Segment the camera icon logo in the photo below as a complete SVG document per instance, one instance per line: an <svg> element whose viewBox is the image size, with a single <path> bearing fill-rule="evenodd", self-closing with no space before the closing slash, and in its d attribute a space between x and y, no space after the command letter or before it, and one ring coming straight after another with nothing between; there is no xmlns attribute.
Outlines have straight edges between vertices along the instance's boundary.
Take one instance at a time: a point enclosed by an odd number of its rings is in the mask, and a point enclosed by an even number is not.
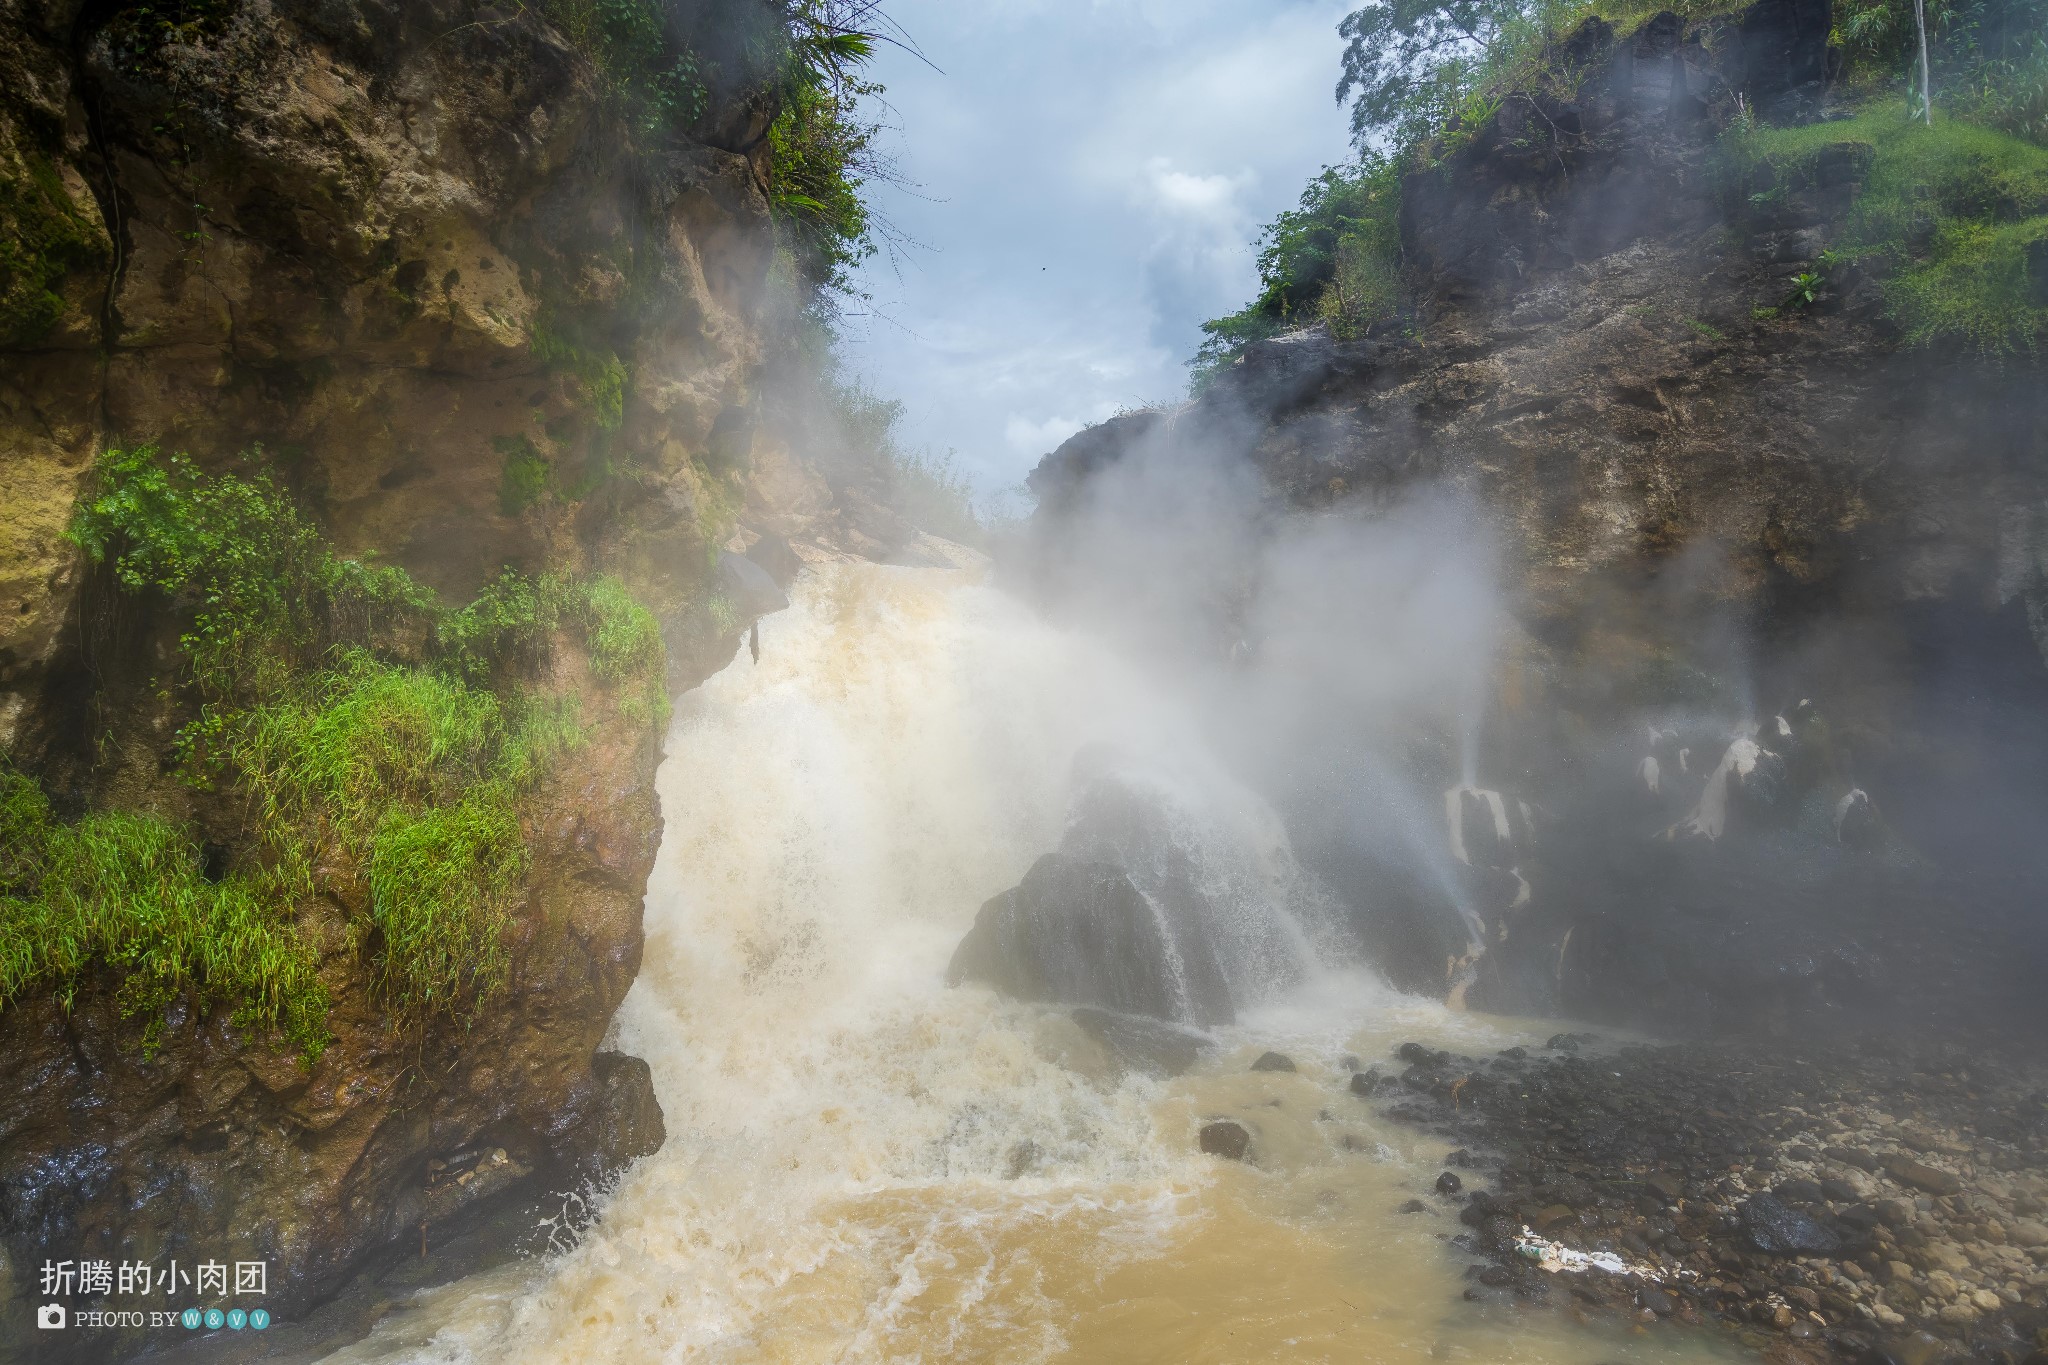
<svg viewBox="0 0 2048 1365"><path fill-rule="evenodd" d="M57 1302L37 1307L37 1324L40 1329L63 1329L66 1325L66 1308Z"/></svg>

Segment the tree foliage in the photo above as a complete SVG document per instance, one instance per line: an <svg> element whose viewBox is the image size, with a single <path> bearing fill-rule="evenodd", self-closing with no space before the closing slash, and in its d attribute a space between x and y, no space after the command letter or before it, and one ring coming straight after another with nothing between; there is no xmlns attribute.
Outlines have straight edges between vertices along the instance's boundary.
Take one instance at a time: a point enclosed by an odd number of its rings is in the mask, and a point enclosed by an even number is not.
<svg viewBox="0 0 2048 1365"><path fill-rule="evenodd" d="M1362 148L1390 134L1395 145L1409 146L1434 132L1511 28L1526 17L1529 0L1376 0L1344 17L1338 29L1345 42L1336 97L1340 104L1350 99L1353 136Z"/></svg>
<svg viewBox="0 0 2048 1365"><path fill-rule="evenodd" d="M1198 386L1248 344L1321 319L1342 336L1394 314L1398 307L1399 212L1399 168L1393 158L1369 151L1347 166L1326 168L1306 187L1297 206L1281 213L1261 234L1257 261L1261 291L1244 310L1203 324L1205 339L1195 363Z"/></svg>
<svg viewBox="0 0 2048 1365"><path fill-rule="evenodd" d="M789 9L791 38L780 92L781 110L769 130L770 200L784 231L784 245L799 281L829 308L832 297L853 293L849 269L874 253L876 221L866 193L870 184L895 180L895 169L879 146L880 122L870 113L884 94L883 87L862 75L890 28L876 0L796 0Z"/></svg>

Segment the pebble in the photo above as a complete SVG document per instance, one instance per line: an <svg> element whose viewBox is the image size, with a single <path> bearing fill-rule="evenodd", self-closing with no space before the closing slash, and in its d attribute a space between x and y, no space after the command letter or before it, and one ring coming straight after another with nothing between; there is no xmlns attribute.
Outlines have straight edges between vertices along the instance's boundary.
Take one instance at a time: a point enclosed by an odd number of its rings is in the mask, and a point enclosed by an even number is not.
<svg viewBox="0 0 2048 1365"><path fill-rule="evenodd" d="M1896 1154L1885 1159L1884 1171L1898 1182L1937 1196L1949 1196L1959 1193L1963 1187L1960 1178L1950 1172Z"/></svg>

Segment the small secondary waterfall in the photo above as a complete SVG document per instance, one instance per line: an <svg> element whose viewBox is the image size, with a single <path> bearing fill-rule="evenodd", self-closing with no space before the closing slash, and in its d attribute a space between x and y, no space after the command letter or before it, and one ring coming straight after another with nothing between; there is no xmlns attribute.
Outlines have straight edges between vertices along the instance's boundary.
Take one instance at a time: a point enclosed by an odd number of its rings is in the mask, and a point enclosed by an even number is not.
<svg viewBox="0 0 2048 1365"><path fill-rule="evenodd" d="M1435 1178L1444 1143L1381 1121L1344 1092L1343 1054L1380 1057L1411 1034L1473 1049L1539 1041L1551 1027L1463 1017L1318 963L1314 910L1273 813L1204 758L1183 715L1098 645L1052 628L970 574L846 565L805 578L789 609L763 621L758 665L745 652L680 704L660 782L667 832L647 899L645 964L617 1022L617 1045L650 1061L669 1142L626 1174L579 1245L427 1292L338 1357L347 1361L1189 1361L1465 1358L1536 1362L1710 1359L1675 1337L1629 1353L1560 1322L1490 1321L1465 1310L1448 1220L1392 1212ZM1063 1010L942 984L948 958L982 905L1067 834L1126 867L1149 894L1196 886L1231 957L1244 1008L1208 1062L1174 1082L1118 1071ZM1215 1114L1233 1114L1258 1133L1257 1167L1203 1157L1193 1133ZM1120 790L1152 796L1121 822L1088 807ZM1288 1049L1299 1072L1251 1073L1249 1060L1268 1045ZM1070 811L1077 754L1085 797Z"/></svg>

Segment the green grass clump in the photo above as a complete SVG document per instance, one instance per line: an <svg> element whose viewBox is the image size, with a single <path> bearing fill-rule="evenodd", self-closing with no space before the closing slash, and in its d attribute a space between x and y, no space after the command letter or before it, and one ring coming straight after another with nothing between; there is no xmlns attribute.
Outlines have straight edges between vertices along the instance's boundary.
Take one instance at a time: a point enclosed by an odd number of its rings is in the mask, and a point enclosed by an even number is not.
<svg viewBox="0 0 2048 1365"><path fill-rule="evenodd" d="M241 713L224 726L217 763L255 804L264 838L284 884L307 896L322 884L316 869L333 861L366 872L370 922L383 944L378 981L400 1015L469 1014L503 988L507 963L503 937L527 859L518 820L518 799L582 733L569 709L517 699L511 704L442 671L386 664L355 651L283 697Z"/></svg>
<svg viewBox="0 0 2048 1365"><path fill-rule="evenodd" d="M619 705L622 713L637 721L665 724L671 708L666 688L666 650L658 622L617 577L606 575L590 581L583 589L577 613L583 624L592 671L600 678L624 689Z"/></svg>
<svg viewBox="0 0 2048 1365"><path fill-rule="evenodd" d="M143 1051L151 1056L160 1044L166 1008L181 992L193 991L202 1009L217 1001L232 1004L237 1028L274 1027L310 1062L325 1047L328 995L317 975L317 953L300 935L285 905L263 879L234 874L210 883L202 874L198 849L185 831L154 815L117 811L97 812L72 825L58 822L36 784L16 773L0 772L0 997L0 1005L10 1004L31 988L54 989L68 1008L80 984L97 965L118 979L116 998L124 1016L144 1018Z"/></svg>
<svg viewBox="0 0 2048 1365"><path fill-rule="evenodd" d="M1938 119L1932 127L1910 120L1896 108L1872 108L1849 120L1777 129L1740 127L1729 136L1725 155L1729 189L1736 202L1761 202L1809 183L1825 157L1867 160L1862 187L1844 223L1836 251L1890 268L1884 285L1888 305L1915 345L1953 338L1988 352L2033 351L2048 328L2048 315L2026 277L2026 247L2048 235L2048 150L1968 122Z"/></svg>
<svg viewBox="0 0 2048 1365"><path fill-rule="evenodd" d="M505 936L510 923L509 905L527 869L528 857L510 790L503 784L490 784L452 805L390 812L379 826L368 867L374 923L383 940L383 981L387 993L403 1010L419 1013L473 1009L503 988L509 965Z"/></svg>
<svg viewBox="0 0 2048 1365"><path fill-rule="evenodd" d="M95 962L120 974L123 1011L150 1016L144 1043L153 1046L169 1003L183 990L235 1004L238 1023L274 1023L309 1057L323 1044L326 997L293 920L298 907L325 899L352 908L351 937L373 960L376 987L397 1020L470 1016L504 987L509 964L506 934L528 864L519 803L584 733L575 697L535 693L523 680L542 671L561 629L580 632L594 677L619 693L619 714L644 723L666 717L665 651L657 621L618 579L503 573L466 606L451 611L401 571L339 558L267 471L255 465L209 475L185 457L141 449L106 453L69 534L127 592L150 596L191 622L181 637L196 715L178 731L177 754L186 780L245 800L258 837L246 872L207 882L189 836L156 817L107 810L69 826L51 820L41 792L23 778L0 783L0 1006L39 982L70 994Z"/></svg>

